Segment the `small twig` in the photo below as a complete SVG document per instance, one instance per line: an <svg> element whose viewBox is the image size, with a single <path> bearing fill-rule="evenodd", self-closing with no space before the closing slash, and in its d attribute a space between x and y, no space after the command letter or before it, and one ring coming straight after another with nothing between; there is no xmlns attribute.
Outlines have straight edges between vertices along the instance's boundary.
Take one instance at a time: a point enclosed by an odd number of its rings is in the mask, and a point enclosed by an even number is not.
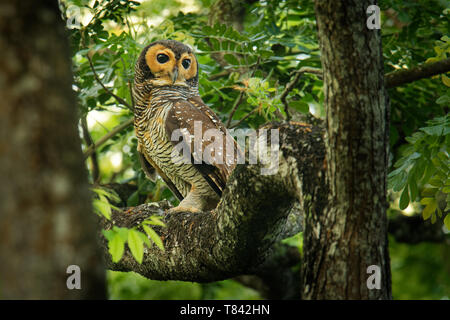
<svg viewBox="0 0 450 320"><path fill-rule="evenodd" d="M93 144L88 147L84 153L84 159L85 159L91 155L96 149L107 141L115 135L123 130L129 126L133 124L134 119L132 118L125 122L115 127L105 135L99 139Z"/></svg>
<svg viewBox="0 0 450 320"><path fill-rule="evenodd" d="M135 103L133 95L132 83L129 79L128 84L130 95L130 97L132 105L132 111L134 111L135 105Z"/></svg>
<svg viewBox="0 0 450 320"><path fill-rule="evenodd" d="M98 162L97 155L94 149L90 156L92 167L92 172L93 184L98 183L100 175ZM88 129L86 118L84 115L81 119L81 126L83 134L83 138L85 141L87 146L89 147L93 145L94 145L94 143Z"/></svg>
<svg viewBox="0 0 450 320"><path fill-rule="evenodd" d="M209 78L210 81L212 81L216 80L221 77L227 76L233 72L233 70L231 69L227 69L223 71L216 74L211 75Z"/></svg>
<svg viewBox="0 0 450 320"><path fill-rule="evenodd" d="M259 107L257 107L251 111L242 118L236 123L228 128L228 129L232 129L238 126L249 117L257 111L259 110Z"/></svg>
<svg viewBox="0 0 450 320"><path fill-rule="evenodd" d="M107 93L113 97L121 104L125 106L132 111L133 111L133 107L129 104L123 99L115 94L104 85L96 72L91 59L88 54L87 57L90 67L93 72L95 80L96 80Z"/></svg>
<svg viewBox="0 0 450 320"><path fill-rule="evenodd" d="M245 91L241 91L234 104L232 110L226 124L227 129L230 126L232 119L236 111L242 101ZM258 66L260 62L260 59L259 56L250 75L249 78L251 78L254 76Z"/></svg>
<svg viewBox="0 0 450 320"><path fill-rule="evenodd" d="M450 71L450 57L436 62L424 64L420 66L407 70L394 71L385 75L385 84L386 88L391 88L399 86L422 79L431 77L435 75L442 74Z"/></svg>
<svg viewBox="0 0 450 320"><path fill-rule="evenodd" d="M284 106L284 108L286 115L286 121L288 121L292 118L289 112L289 107L288 103L286 99L288 95L292 90L297 83L301 76L305 73L310 73L318 75L320 78L322 75L322 71L323 70L310 67L303 67L296 71L295 70L295 75L293 79L286 85L285 89L282 93L280 97L280 99Z"/></svg>
<svg viewBox="0 0 450 320"><path fill-rule="evenodd" d="M242 101L244 95L244 91L241 91L236 99L231 112L227 121L226 125L227 129L229 127L233 117L238 107Z"/></svg>

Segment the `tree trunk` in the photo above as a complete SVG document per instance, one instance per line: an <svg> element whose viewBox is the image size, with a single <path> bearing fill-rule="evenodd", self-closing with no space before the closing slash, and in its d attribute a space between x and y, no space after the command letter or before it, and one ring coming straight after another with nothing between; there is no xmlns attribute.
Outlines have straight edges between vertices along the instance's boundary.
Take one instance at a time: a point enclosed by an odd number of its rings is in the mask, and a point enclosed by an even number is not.
<svg viewBox="0 0 450 320"><path fill-rule="evenodd" d="M78 133L75 97L71 89L72 79L69 48L67 38L56 1L21 0L17 1L0 1L2 16L0 20L0 106L0 177L2 181L0 185L0 299L66 299L105 298L105 268L97 247L96 219L91 209L86 170L83 166L83 161ZM76 275L76 271L66 269L71 265L80 266L80 289L69 290L67 284L68 277ZM76 278L68 284L77 285Z"/></svg>
<svg viewBox="0 0 450 320"><path fill-rule="evenodd" d="M386 198L387 141L389 105L384 83L380 30L369 30L366 26L366 9L374 1L360 0L332 1L322 1L316 0L315 7L324 78L326 121L326 144L327 182L329 189L328 204L323 212L319 210L311 210L305 221L303 277L303 299L391 299L390 265L388 250L386 209L388 205ZM368 289L368 278L373 274L366 269L373 264L380 268L381 282L380 288Z"/></svg>

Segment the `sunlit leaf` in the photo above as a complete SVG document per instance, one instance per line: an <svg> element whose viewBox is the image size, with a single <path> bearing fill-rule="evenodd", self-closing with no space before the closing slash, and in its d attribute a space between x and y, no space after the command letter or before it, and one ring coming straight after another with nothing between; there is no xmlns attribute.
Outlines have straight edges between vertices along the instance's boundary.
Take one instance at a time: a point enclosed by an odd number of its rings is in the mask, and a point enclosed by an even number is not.
<svg viewBox="0 0 450 320"><path fill-rule="evenodd" d="M112 261L116 263L117 262L122 258L124 251L124 247L125 243L119 234L115 234L112 238L108 243L109 253L111 254L112 260Z"/></svg>
<svg viewBox="0 0 450 320"><path fill-rule="evenodd" d="M136 261L141 264L143 260L143 255L144 251L143 240L139 234L139 232L133 229L130 229L128 233L128 240L127 242L131 252Z"/></svg>
<svg viewBox="0 0 450 320"><path fill-rule="evenodd" d="M145 225L143 225L143 228L144 230L147 234L158 247L160 249L163 251L165 251L163 243L161 239L157 233L151 228Z"/></svg>

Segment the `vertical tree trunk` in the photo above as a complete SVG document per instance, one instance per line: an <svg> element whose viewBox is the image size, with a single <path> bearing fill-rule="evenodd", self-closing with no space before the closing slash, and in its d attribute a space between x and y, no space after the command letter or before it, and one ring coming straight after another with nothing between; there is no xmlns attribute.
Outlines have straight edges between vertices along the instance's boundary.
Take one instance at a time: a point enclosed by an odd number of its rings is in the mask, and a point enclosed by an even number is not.
<svg viewBox="0 0 450 320"><path fill-rule="evenodd" d="M303 268L303 299L391 299L390 270L387 237L386 199L387 143L389 104L384 85L380 30L368 30L366 25L367 15L365 9L375 1L361 0L316 0L315 5L322 64L324 72L324 83L326 118L327 178L329 193L328 204L323 212L313 210L306 218L304 243L305 253ZM380 268L381 284L379 289L369 289L366 282L373 272L368 273L367 268L373 264Z"/></svg>
<svg viewBox="0 0 450 320"><path fill-rule="evenodd" d="M0 185L0 299L46 299L105 298L105 271L98 248L95 216L91 211L86 171L84 167L78 133L75 98L71 89L72 80L70 58L67 38L56 1L37 1L33 0L1 1L0 38ZM81 289L69 290L66 284L68 276L67 269L69 265L78 265L81 270Z"/></svg>

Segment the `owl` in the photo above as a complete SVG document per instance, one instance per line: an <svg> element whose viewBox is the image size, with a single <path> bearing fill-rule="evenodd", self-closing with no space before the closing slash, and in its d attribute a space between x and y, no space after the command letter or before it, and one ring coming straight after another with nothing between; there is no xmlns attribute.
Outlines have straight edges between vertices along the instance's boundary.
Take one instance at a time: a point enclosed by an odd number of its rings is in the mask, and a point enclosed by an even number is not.
<svg viewBox="0 0 450 320"><path fill-rule="evenodd" d="M227 181L241 153L236 142L227 131L220 119L201 99L198 89L199 65L191 48L179 42L171 40L164 40L151 43L143 49L136 63L133 96L135 101L134 124L138 144L137 149L142 167L147 177L154 181L157 173L180 201L179 205L171 210L181 212L196 212L212 210L217 206Z"/></svg>

